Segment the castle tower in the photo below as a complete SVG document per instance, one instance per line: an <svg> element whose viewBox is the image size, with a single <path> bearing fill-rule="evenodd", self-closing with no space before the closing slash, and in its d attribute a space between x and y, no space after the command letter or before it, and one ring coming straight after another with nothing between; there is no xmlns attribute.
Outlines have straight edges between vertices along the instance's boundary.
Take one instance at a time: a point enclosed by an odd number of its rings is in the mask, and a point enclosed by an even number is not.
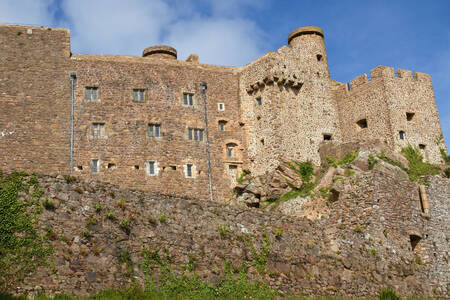
<svg viewBox="0 0 450 300"><path fill-rule="evenodd" d="M320 28L308 26L296 29L288 37L289 46L283 46L276 53L270 52L258 60L245 67L240 77L242 112L242 119L246 122L248 133L248 140L249 170L256 175L263 174L276 168L281 161L311 161L316 164L321 164L318 150L321 143L330 140L340 141L340 133L335 101L330 92L331 81L329 75L323 32Z"/></svg>
<svg viewBox="0 0 450 300"><path fill-rule="evenodd" d="M288 43L290 48L292 48L292 53L303 65L308 66L308 70L312 72L318 72L323 77L329 77L329 72L327 56L326 52L323 32L321 28L312 26L307 26L305 27L301 27L291 32L288 37Z"/></svg>

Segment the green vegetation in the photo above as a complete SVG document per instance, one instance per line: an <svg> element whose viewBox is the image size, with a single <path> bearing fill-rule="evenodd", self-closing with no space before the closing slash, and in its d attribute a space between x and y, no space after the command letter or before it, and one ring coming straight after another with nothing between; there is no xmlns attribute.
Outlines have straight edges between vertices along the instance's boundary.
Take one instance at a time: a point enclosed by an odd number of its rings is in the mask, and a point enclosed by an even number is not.
<svg viewBox="0 0 450 300"><path fill-rule="evenodd" d="M39 200L42 195L42 190L38 188L36 176L32 176L28 183L23 183L26 173L20 172L14 172L7 176L0 171L0 291L13 287L28 274L34 272L38 266L44 265L48 265L47 257L52 254L52 249L46 236L52 237L53 235L47 231L44 236L39 235L37 231L37 226L38 216L41 210L39 208ZM30 200L22 200L19 196L19 192L27 192L31 186L35 187Z"/></svg>
<svg viewBox="0 0 450 300"><path fill-rule="evenodd" d="M43 204L44 208L48 210L52 210L55 209L55 204L53 200L48 198L47 198L43 200Z"/></svg>
<svg viewBox="0 0 450 300"><path fill-rule="evenodd" d="M167 216L163 214L159 214L158 217L159 222L163 223L167 222L168 218Z"/></svg>
<svg viewBox="0 0 450 300"><path fill-rule="evenodd" d="M444 172L445 176L448 178L450 178L450 167L449 167L445 169Z"/></svg>
<svg viewBox="0 0 450 300"><path fill-rule="evenodd" d="M277 227L272 231L274 232L272 232L275 237L275 238L280 239L282 237L283 233L283 229L281 227Z"/></svg>
<svg viewBox="0 0 450 300"><path fill-rule="evenodd" d="M97 202L94 206L94 209L98 214L101 210L101 205L98 203Z"/></svg>
<svg viewBox="0 0 450 300"><path fill-rule="evenodd" d="M369 170L373 170L373 169L378 162L376 158L372 155L374 154L370 154L368 158L368 165Z"/></svg>
<svg viewBox="0 0 450 300"><path fill-rule="evenodd" d="M450 155L447 154L444 148L440 148L440 152L443 160L445 164L449 165L450 163Z"/></svg>
<svg viewBox="0 0 450 300"><path fill-rule="evenodd" d="M237 179L237 183L239 184L243 184L244 183L244 179L246 175L248 175L247 171L246 170L242 170L241 174L240 175Z"/></svg>
<svg viewBox="0 0 450 300"><path fill-rule="evenodd" d="M388 288L384 289L380 292L379 297L380 300L399 300L401 299L400 296L395 293L396 292L390 289L391 288Z"/></svg>
<svg viewBox="0 0 450 300"><path fill-rule="evenodd" d="M67 183L73 183L77 181L77 178L74 176L65 175L64 178Z"/></svg>
<svg viewBox="0 0 450 300"><path fill-rule="evenodd" d="M130 230L131 226L131 219L128 217L126 217L122 219L119 223L120 228L124 229L125 230Z"/></svg>
<svg viewBox="0 0 450 300"><path fill-rule="evenodd" d="M220 236L222 239L226 238L228 231L229 230L227 225L219 225L218 227L218 231Z"/></svg>
<svg viewBox="0 0 450 300"><path fill-rule="evenodd" d="M405 156L409 163L409 169L406 170L411 181L418 181L422 176L427 175L434 175L438 174L442 170L437 166L423 162L423 157L420 153L418 149L411 146L402 149L401 153ZM424 180L419 180L425 183L428 183L424 181Z"/></svg>
<svg viewBox="0 0 450 300"><path fill-rule="evenodd" d="M134 273L133 266L134 266L133 262L131 258L131 255L128 250L118 249L117 250L117 257L119 265L125 264L126 266L127 271L125 275L129 277L131 277Z"/></svg>
<svg viewBox="0 0 450 300"><path fill-rule="evenodd" d="M352 153L347 153L343 156L341 160L338 160L332 157L327 156L326 158L329 163L334 167L337 167L343 165L348 165L352 163L355 160L359 153L358 149L357 151L356 151Z"/></svg>
<svg viewBox="0 0 450 300"><path fill-rule="evenodd" d="M115 218L115 212L113 211L109 211L107 214L107 218L111 220L114 220Z"/></svg>

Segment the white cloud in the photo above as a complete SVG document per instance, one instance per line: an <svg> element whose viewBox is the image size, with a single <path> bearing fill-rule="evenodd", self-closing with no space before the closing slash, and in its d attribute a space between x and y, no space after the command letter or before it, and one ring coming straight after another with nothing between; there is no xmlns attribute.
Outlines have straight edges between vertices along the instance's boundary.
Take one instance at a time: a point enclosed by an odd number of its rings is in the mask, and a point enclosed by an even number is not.
<svg viewBox="0 0 450 300"><path fill-rule="evenodd" d="M263 40L263 36L261 32L254 23L244 19L199 18L194 20L182 21L169 26L168 35L166 39L167 43L175 46L179 51L179 55L184 58L193 53L198 54L201 63L215 64L231 66L236 65L244 65L250 62L259 56Z"/></svg>
<svg viewBox="0 0 450 300"><path fill-rule="evenodd" d="M55 0L2 0L0 3L0 22L3 24L20 24L40 26L50 26L54 25L52 15L53 10L51 8Z"/></svg>

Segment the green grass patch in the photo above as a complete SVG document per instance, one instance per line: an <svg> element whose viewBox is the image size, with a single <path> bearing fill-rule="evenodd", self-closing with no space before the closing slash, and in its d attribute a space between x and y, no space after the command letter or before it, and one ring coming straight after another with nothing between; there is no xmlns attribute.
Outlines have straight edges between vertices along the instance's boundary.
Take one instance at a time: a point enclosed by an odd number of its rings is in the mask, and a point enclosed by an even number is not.
<svg viewBox="0 0 450 300"><path fill-rule="evenodd" d="M423 183L428 183L423 180L420 180L422 176L429 175L437 175L442 170L437 166L431 164L423 162L423 156L420 154L419 149L409 146L402 149L401 153L405 156L409 163L409 169L406 170L411 181L420 181Z"/></svg>
<svg viewBox="0 0 450 300"><path fill-rule="evenodd" d="M352 153L347 153L339 160L338 160L335 158L328 156L326 158L329 163L334 167L337 167L343 165L348 165L352 163L356 158L360 152L357 150Z"/></svg>

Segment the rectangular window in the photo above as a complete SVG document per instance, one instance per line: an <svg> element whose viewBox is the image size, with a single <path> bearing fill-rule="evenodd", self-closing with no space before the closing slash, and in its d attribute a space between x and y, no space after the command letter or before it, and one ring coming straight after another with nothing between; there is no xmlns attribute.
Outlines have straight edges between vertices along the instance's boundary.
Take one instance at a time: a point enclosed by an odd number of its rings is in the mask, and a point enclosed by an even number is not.
<svg viewBox="0 0 450 300"><path fill-rule="evenodd" d="M192 164L187 164L186 167L186 176L188 177L192 177Z"/></svg>
<svg viewBox="0 0 450 300"><path fill-rule="evenodd" d="M144 102L145 100L145 89L134 89L133 92L133 98L134 102Z"/></svg>
<svg viewBox="0 0 450 300"><path fill-rule="evenodd" d="M99 171L99 159L91 159L91 169L92 173L98 173Z"/></svg>
<svg viewBox="0 0 450 300"><path fill-rule="evenodd" d="M189 140L202 141L203 141L203 129L191 128L189 128L188 131L188 136Z"/></svg>
<svg viewBox="0 0 450 300"><path fill-rule="evenodd" d="M86 87L85 94L85 99L89 101L97 101L99 100L98 93L98 87Z"/></svg>
<svg viewBox="0 0 450 300"><path fill-rule="evenodd" d="M150 137L160 137L160 124L148 124L148 132Z"/></svg>
<svg viewBox="0 0 450 300"><path fill-rule="evenodd" d="M224 111L225 109L224 103L218 103L218 110L220 111Z"/></svg>
<svg viewBox="0 0 450 300"><path fill-rule="evenodd" d="M257 97L256 100L257 103L260 107L262 104L262 98L261 97Z"/></svg>
<svg viewBox="0 0 450 300"><path fill-rule="evenodd" d="M218 122L220 132L221 131L225 131L226 127L227 121L222 120Z"/></svg>
<svg viewBox="0 0 450 300"><path fill-rule="evenodd" d="M194 95L190 93L183 93L183 105L188 106L193 106L194 104L193 97Z"/></svg>
<svg viewBox="0 0 450 300"><path fill-rule="evenodd" d="M105 136L105 124L103 123L93 123L92 126L92 137L95 138L104 138Z"/></svg>

